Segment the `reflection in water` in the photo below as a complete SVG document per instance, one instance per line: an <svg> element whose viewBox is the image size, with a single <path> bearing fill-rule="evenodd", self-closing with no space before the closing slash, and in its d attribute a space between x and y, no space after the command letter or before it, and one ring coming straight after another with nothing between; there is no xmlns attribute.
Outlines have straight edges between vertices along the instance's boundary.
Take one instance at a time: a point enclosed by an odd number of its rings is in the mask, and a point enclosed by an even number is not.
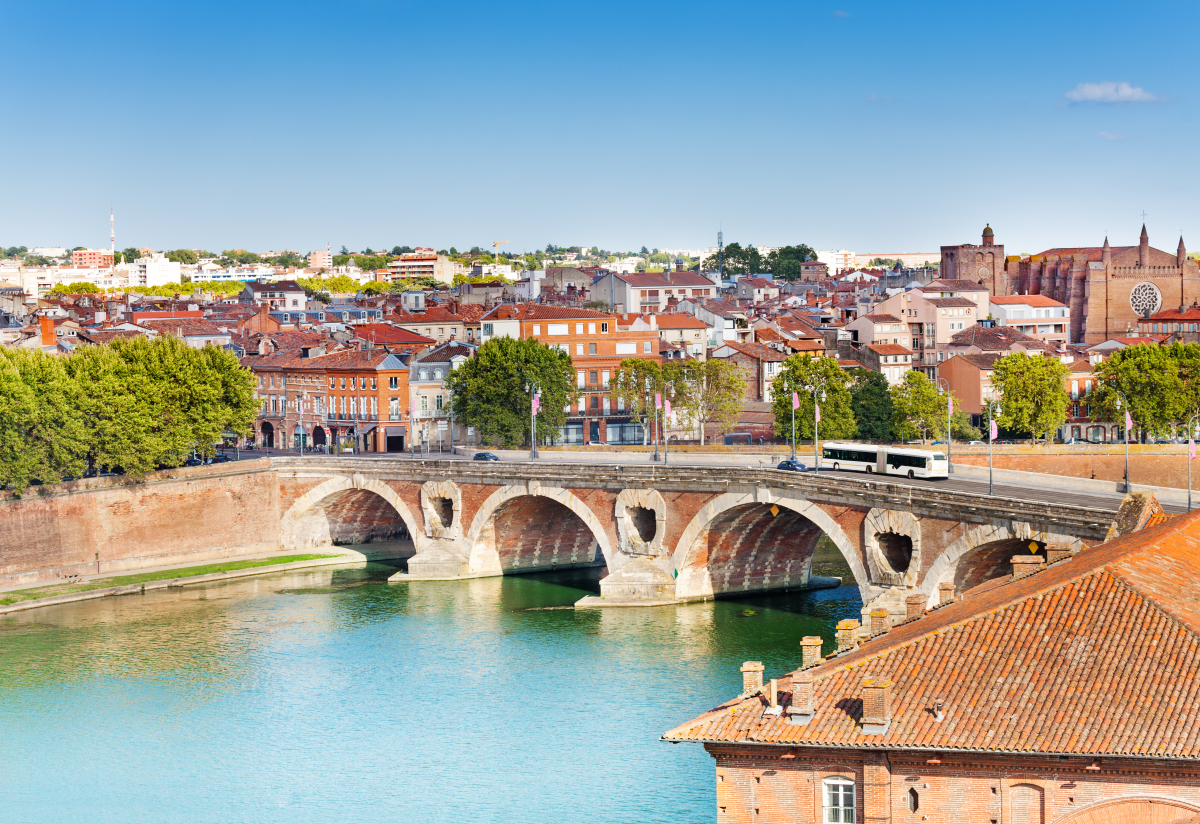
<svg viewBox="0 0 1200 824"><path fill-rule="evenodd" d="M473 820L495 822L684 822L713 820L712 764L701 748L661 744L661 732L739 691L741 661L764 660L768 678L796 665L801 636L817 633L831 640L836 619L858 616L857 588L778 594L664 608L557 610L599 589L594 570L449 582L385 583L394 567L369 564L357 568L315 569L33 610L0 621L0 799L8 820L119 822L376 822Z"/></svg>

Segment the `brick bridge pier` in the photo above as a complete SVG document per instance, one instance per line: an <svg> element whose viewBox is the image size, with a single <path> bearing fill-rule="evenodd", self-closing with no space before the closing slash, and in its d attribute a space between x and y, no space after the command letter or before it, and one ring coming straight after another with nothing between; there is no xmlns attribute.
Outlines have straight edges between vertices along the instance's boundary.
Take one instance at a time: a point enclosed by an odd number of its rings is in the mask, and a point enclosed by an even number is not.
<svg viewBox="0 0 1200 824"><path fill-rule="evenodd" d="M958 591L1010 571L1015 553L1045 553L1046 543L1067 544L1074 551L1103 540L1114 514L1103 510L990 497L865 476L861 479L739 468L621 466L297 457L271 460L280 487L280 548L308 550L335 543L359 543L410 535L416 548L406 579L454 579L589 566L606 566L597 603L618 605L690 601L737 593L808 587L816 542L826 535L844 556L862 596L865 612L881 607L902 616L907 595L922 594L931 607L939 601L939 583L952 582Z"/></svg>

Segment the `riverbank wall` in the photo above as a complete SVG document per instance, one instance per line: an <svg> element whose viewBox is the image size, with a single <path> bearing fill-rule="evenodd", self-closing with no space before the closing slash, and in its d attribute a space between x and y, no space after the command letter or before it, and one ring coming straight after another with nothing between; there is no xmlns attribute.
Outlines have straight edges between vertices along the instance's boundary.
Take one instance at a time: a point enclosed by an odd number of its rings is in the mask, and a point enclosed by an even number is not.
<svg viewBox="0 0 1200 824"><path fill-rule="evenodd" d="M278 551L278 527L280 514L279 485L268 458L213 466L164 470L135 481L125 477L93 478L45 487L32 487L19 497L7 492L0 499L0 586L52 581L74 575L94 575L196 563Z"/></svg>

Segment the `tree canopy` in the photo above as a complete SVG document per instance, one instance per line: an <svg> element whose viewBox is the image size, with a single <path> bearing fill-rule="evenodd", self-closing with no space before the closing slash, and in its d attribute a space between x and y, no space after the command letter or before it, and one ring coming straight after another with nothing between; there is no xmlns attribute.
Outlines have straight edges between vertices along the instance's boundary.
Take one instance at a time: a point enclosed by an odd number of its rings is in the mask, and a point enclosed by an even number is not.
<svg viewBox="0 0 1200 824"><path fill-rule="evenodd" d="M1069 400L1065 382L1070 369L1058 359L1035 354L1031 356L1023 352L1015 352L998 360L993 368L991 383L1001 401L1001 410L997 420L998 425L1016 432L1026 433L1035 438L1052 433L1066 421Z"/></svg>
<svg viewBox="0 0 1200 824"><path fill-rule="evenodd" d="M641 358L628 358L621 361L611 377L611 387L613 396L619 399L630 416L638 420L643 425L643 443L647 442L649 437L649 422L656 413L654 398L655 393L662 393L664 386L663 366L657 361Z"/></svg>
<svg viewBox="0 0 1200 824"><path fill-rule="evenodd" d="M705 361L693 360L671 360L663 364L664 383L672 388L672 404L679 412L679 417L686 428L696 425L700 444L704 445L705 425L715 423L722 431L731 429L737 424L745 391L745 381L740 369L728 360L720 358L711 358Z"/></svg>
<svg viewBox="0 0 1200 824"><path fill-rule="evenodd" d="M1200 411L1200 344L1178 343L1163 347L1148 343L1126 347L1112 354L1110 358L1096 365L1097 391L1090 401L1106 419L1124 422L1124 410L1129 411L1135 425L1154 435L1168 435ZM1117 410L1116 400L1123 397L1121 411Z"/></svg>
<svg viewBox="0 0 1200 824"><path fill-rule="evenodd" d="M575 369L569 354L531 339L518 340L505 336L492 338L480 347L474 357L467 360L452 371L445 382L451 394L454 415L458 421L477 428L485 442L511 448L530 442L532 392L525 389L531 383L541 391L541 399L538 423L543 435L554 433L566 423L567 409L578 397L575 387Z"/></svg>
<svg viewBox="0 0 1200 824"><path fill-rule="evenodd" d="M892 425L892 400L887 379L879 372L858 368L850 373L853 380L850 388L851 396L851 408L857 422L859 437L868 440L887 440L891 437Z"/></svg>
<svg viewBox="0 0 1200 824"><path fill-rule="evenodd" d="M177 337L165 336L155 339L138 338L97 346L80 346L62 359L36 350L0 349L0 484L21 492L32 482L52 483L82 475L85 468L119 469L137 476L161 466L179 466L193 449L210 456L224 432L248 433L259 404L254 396L254 379L233 354L218 347L191 348Z"/></svg>
<svg viewBox="0 0 1200 824"><path fill-rule="evenodd" d="M948 402L924 373L916 370L909 370L901 383L891 388L892 414L892 432L900 440L919 438L923 441L933 437L944 437L946 430Z"/></svg>
<svg viewBox="0 0 1200 824"><path fill-rule="evenodd" d="M793 281L799 278L802 272L801 264L806 261L816 260L816 252L806 244L799 244L794 246L785 246L770 252L766 259L766 271L772 272L777 280Z"/></svg>
<svg viewBox="0 0 1200 824"><path fill-rule="evenodd" d="M797 439L810 439L814 436L815 404L819 402L821 409L820 433L827 439L849 438L857 435L858 427L851 407L852 400L849 384L850 378L840 367L835 359L824 356L808 356L797 353L786 360L780 373L772 383L772 410L774 417L774 432L778 437L790 438L792 430L793 392L798 395L799 407L795 409L795 429ZM826 399L820 400L822 390Z"/></svg>

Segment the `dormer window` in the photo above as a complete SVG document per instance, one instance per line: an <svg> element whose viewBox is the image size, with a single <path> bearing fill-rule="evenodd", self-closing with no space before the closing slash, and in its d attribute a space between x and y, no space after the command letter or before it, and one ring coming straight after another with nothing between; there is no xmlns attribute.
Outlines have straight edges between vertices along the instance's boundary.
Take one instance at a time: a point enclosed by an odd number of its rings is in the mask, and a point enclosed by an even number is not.
<svg viewBox="0 0 1200 824"><path fill-rule="evenodd" d="M419 377L421 381L427 380L427 370L423 369L419 371Z"/></svg>

